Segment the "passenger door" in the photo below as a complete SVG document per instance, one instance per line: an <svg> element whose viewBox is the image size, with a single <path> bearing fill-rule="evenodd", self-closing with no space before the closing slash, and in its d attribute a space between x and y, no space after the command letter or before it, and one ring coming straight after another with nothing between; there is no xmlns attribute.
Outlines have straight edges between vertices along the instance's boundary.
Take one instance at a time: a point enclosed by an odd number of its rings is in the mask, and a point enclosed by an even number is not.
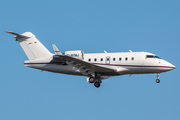
<svg viewBox="0 0 180 120"><path fill-rule="evenodd" d="M110 64L110 56L107 56L106 59L106 64Z"/></svg>

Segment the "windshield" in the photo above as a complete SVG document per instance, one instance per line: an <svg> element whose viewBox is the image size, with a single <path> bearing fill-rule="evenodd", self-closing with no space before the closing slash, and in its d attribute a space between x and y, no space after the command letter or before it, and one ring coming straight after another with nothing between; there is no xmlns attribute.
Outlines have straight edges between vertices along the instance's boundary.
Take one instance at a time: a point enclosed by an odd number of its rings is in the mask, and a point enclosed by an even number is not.
<svg viewBox="0 0 180 120"><path fill-rule="evenodd" d="M160 57L153 55L146 55L146 58L157 58L162 59Z"/></svg>

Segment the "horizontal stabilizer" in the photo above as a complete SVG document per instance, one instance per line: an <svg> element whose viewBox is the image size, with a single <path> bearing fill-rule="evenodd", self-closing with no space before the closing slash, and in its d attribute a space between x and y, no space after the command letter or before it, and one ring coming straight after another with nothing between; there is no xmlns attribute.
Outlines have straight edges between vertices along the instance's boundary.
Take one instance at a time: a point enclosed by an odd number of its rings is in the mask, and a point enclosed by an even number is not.
<svg viewBox="0 0 180 120"><path fill-rule="evenodd" d="M30 38L32 36L26 35L24 35L12 32L8 31L4 31L6 32L14 35L17 37L22 38Z"/></svg>
<svg viewBox="0 0 180 120"><path fill-rule="evenodd" d="M62 55L62 54L57 47L53 44L53 46L52 44L55 54L56 55Z"/></svg>

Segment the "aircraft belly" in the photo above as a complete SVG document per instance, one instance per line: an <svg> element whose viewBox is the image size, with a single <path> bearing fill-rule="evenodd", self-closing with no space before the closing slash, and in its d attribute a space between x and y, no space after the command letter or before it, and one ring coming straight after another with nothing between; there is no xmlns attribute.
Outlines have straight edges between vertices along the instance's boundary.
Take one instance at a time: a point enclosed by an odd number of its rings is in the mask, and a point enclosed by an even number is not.
<svg viewBox="0 0 180 120"><path fill-rule="evenodd" d="M124 71L123 73L128 74L138 74L153 73L159 73L168 71L168 69L159 67L147 67L143 66L141 67L127 67L128 71Z"/></svg>
<svg viewBox="0 0 180 120"><path fill-rule="evenodd" d="M47 71L58 73L68 74L75 75L82 75L77 69L72 67L72 66L67 65L63 65L51 64L34 64L26 65L25 63L25 66L33 68L42 70Z"/></svg>

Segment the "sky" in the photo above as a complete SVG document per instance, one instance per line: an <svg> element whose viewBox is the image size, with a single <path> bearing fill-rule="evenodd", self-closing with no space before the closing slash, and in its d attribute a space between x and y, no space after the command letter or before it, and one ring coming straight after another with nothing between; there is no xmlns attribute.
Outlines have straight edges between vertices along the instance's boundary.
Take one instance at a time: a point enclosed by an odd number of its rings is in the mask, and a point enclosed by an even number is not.
<svg viewBox="0 0 180 120"><path fill-rule="evenodd" d="M1 56L0 69L1 76L0 83L0 120L37 120L41 119L46 120L118 120L176 120L180 119L180 79L179 72L180 62L179 64L180 57L179 53L180 49L180 0L174 0L117 0L55 0L51 1L47 0L2 0L0 3L0 52ZM153 53L164 59L176 66L174 70L160 74L161 81L158 85L155 81L156 79L156 74L133 75L129 77L128 75L113 77L103 81L100 88L95 88L94 85L86 82L86 78L82 76L76 76L47 72L25 67L24 62L27 58L19 44L12 35L6 33L3 31L12 31L18 33L31 32L53 53L52 44L55 44L61 52L72 50L82 50L86 53L100 53L105 50L108 52L127 52L131 49L133 52L144 51Z"/></svg>

